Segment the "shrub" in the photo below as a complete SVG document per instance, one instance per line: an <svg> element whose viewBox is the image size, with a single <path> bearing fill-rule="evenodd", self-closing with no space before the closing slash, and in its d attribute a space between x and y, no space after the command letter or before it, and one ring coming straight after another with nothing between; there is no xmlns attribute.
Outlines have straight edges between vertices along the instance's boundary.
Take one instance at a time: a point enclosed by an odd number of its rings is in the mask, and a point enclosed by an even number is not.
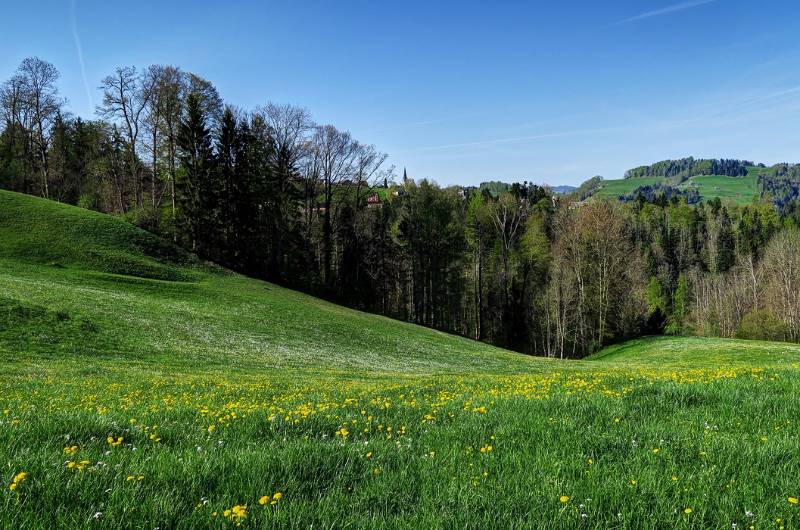
<svg viewBox="0 0 800 530"><path fill-rule="evenodd" d="M780 320L769 309L754 309L744 316L739 326L737 333L737 338L747 339L781 341L786 339L788 335L788 329L785 323Z"/></svg>
<svg viewBox="0 0 800 530"><path fill-rule="evenodd" d="M97 200L94 194L84 193L79 198L77 204L78 207L89 210L97 210Z"/></svg>

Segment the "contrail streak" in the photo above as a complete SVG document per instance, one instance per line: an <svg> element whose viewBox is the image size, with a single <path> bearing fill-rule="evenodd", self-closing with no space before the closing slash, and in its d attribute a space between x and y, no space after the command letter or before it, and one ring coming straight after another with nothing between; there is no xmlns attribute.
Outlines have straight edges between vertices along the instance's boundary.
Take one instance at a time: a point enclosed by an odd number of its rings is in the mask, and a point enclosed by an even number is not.
<svg viewBox="0 0 800 530"><path fill-rule="evenodd" d="M89 114L91 115L94 111L94 106L93 99L89 85L86 71L85 64L80 37L78 31L76 16L76 4L75 0L71 0L71 7L70 15L71 21L71 28L81 70L82 78L89 108Z"/></svg>
<svg viewBox="0 0 800 530"><path fill-rule="evenodd" d="M717 0L693 0L676 4L674 4L663 8L642 13L638 15L618 21L616 24L623 24L671 13L685 10L711 3Z"/></svg>

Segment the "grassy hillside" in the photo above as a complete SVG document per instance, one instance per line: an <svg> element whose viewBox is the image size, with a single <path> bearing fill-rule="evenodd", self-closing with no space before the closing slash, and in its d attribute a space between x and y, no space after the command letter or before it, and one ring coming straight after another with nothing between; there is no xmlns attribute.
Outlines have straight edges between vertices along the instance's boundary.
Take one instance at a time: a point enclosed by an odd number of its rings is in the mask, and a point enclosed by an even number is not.
<svg viewBox="0 0 800 530"><path fill-rule="evenodd" d="M52 358L64 352L90 359L99 357L153 362L192 367L198 362L245 368L307 368L366 369L378 371L465 371L480 367L491 370L520 371L529 365L527 358L493 347L432 330L349 309L267 283L196 264L190 256L153 235L111 217L23 195L0 191L0 306L14 326L0 329L0 355L13 358L15 350ZM73 332L80 343L62 338L63 333ZM43 335L39 330L43 326L59 328Z"/></svg>
<svg viewBox="0 0 800 530"><path fill-rule="evenodd" d="M0 481L0 527L129 528L317 527L384 528L492 527L583 528L792 528L800 524L800 461L796 458L800 404L800 346L687 338L646 338L612 347L583 362L534 359L437 332L346 309L301 294L201 264L170 245L112 218L0 191Z"/></svg>
<svg viewBox="0 0 800 530"><path fill-rule="evenodd" d="M103 214L88 211L20 194L0 190L0 259L16 259L31 263L59 265L77 265L84 269L169 280L194 278L195 274L184 267L194 261L193 257L170 244L139 229Z"/></svg>
<svg viewBox="0 0 800 530"><path fill-rule="evenodd" d="M638 187L655 184L664 180L664 177L643 177L632 179L620 179L604 180L599 188L592 196L601 199L617 199L619 196L631 193Z"/></svg>
<svg viewBox="0 0 800 530"><path fill-rule="evenodd" d="M758 182L756 175L749 175L742 177L731 177L720 175L704 175L691 177L679 185L680 188L696 188L703 200L710 200L715 198L740 204L749 204L755 196L759 195ZM655 184L667 180L663 177L643 177L635 178L609 180L603 181L602 185L592 196L603 199L615 199L620 196L633 193L638 187Z"/></svg>
<svg viewBox="0 0 800 530"><path fill-rule="evenodd" d="M588 360L619 364L626 366L652 367L713 368L727 367L736 368L746 367L775 368L789 368L795 365L800 366L800 346L795 344L772 342L693 337L645 337L610 346L587 358Z"/></svg>
<svg viewBox="0 0 800 530"><path fill-rule="evenodd" d="M757 177L753 176L734 177L715 175L708 175L706 176L697 176L691 177L679 186L683 188L696 188L703 200L707 200L715 198L719 198L724 201L728 200L740 204L747 204L751 202L754 196L759 194Z"/></svg>

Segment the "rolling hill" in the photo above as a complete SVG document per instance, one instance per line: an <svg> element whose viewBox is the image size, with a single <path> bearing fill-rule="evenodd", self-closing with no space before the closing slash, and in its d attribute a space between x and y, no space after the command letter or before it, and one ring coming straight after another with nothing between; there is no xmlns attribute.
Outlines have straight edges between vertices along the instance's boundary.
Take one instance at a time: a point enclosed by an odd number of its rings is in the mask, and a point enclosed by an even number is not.
<svg viewBox="0 0 800 530"><path fill-rule="evenodd" d="M439 332L348 309L207 264L171 245L118 219L14 193L0 192L0 463L0 527L136 528L311 527L392 528L490 527L625 528L793 527L800 523L800 463L796 457L800 403L800 345L676 337L643 338L610 347L583 361L562 361L528 357Z"/></svg>
<svg viewBox="0 0 800 530"><path fill-rule="evenodd" d="M718 198L724 202L744 205L765 194L769 195L776 203L784 203L796 196L799 165L783 163L768 166L743 160L727 159L698 159L688 157L680 159L660 161L650 165L633 168L625 172L625 177L621 179L603 180L598 177L586 181L581 187L580 198L593 197L597 199L615 199L625 196L634 196L640 187L660 186L684 192L691 192L691 200L701 200L706 201Z"/></svg>
<svg viewBox="0 0 800 530"><path fill-rule="evenodd" d="M725 202L729 201L741 205L750 203L759 194L757 177L753 175L738 177L732 177L721 175L699 175L690 177L678 185L678 189L697 189L702 200L709 200L718 198ZM641 177L624 179L604 180L592 196L601 199L615 199L621 196L635 193L638 187L668 182L667 177Z"/></svg>
<svg viewBox="0 0 800 530"><path fill-rule="evenodd" d="M88 358L116 357L189 366L198 361L245 367L366 369L378 371L464 371L477 368L517 371L527 369L529 359L501 349L432 330L348 309L268 283L250 279L200 262L168 242L110 216L15 193L0 191L0 302L13 312L48 315L18 322L31 329L27 334L0 332L0 351L9 356L16 348L52 356L54 346ZM81 321L95 331L78 345L40 334L38 328L56 314L66 318L56 325L67 329Z"/></svg>

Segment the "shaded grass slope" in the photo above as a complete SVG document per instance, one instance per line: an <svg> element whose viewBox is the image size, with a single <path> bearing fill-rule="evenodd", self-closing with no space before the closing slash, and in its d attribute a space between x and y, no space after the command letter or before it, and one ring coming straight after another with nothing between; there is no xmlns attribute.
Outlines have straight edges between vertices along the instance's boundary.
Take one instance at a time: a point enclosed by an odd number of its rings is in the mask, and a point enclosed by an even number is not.
<svg viewBox="0 0 800 530"><path fill-rule="evenodd" d="M186 267L196 262L194 258L174 245L145 231L110 216L26 195L0 190L0 258L13 259L25 262L58 266L72 266L84 269L164 280L180 280L194 278L195 274Z"/></svg>
<svg viewBox="0 0 800 530"><path fill-rule="evenodd" d="M224 366L228 369L287 368L317 370L370 370L378 372L461 372L478 369L503 372L528 370L533 360L517 354L437 331L346 308L275 285L201 265L189 255L169 243L113 217L28 196L0 191L0 357L13 362L33 356L57 360L66 355L91 359L111 359L158 363L162 366L198 367Z"/></svg>

